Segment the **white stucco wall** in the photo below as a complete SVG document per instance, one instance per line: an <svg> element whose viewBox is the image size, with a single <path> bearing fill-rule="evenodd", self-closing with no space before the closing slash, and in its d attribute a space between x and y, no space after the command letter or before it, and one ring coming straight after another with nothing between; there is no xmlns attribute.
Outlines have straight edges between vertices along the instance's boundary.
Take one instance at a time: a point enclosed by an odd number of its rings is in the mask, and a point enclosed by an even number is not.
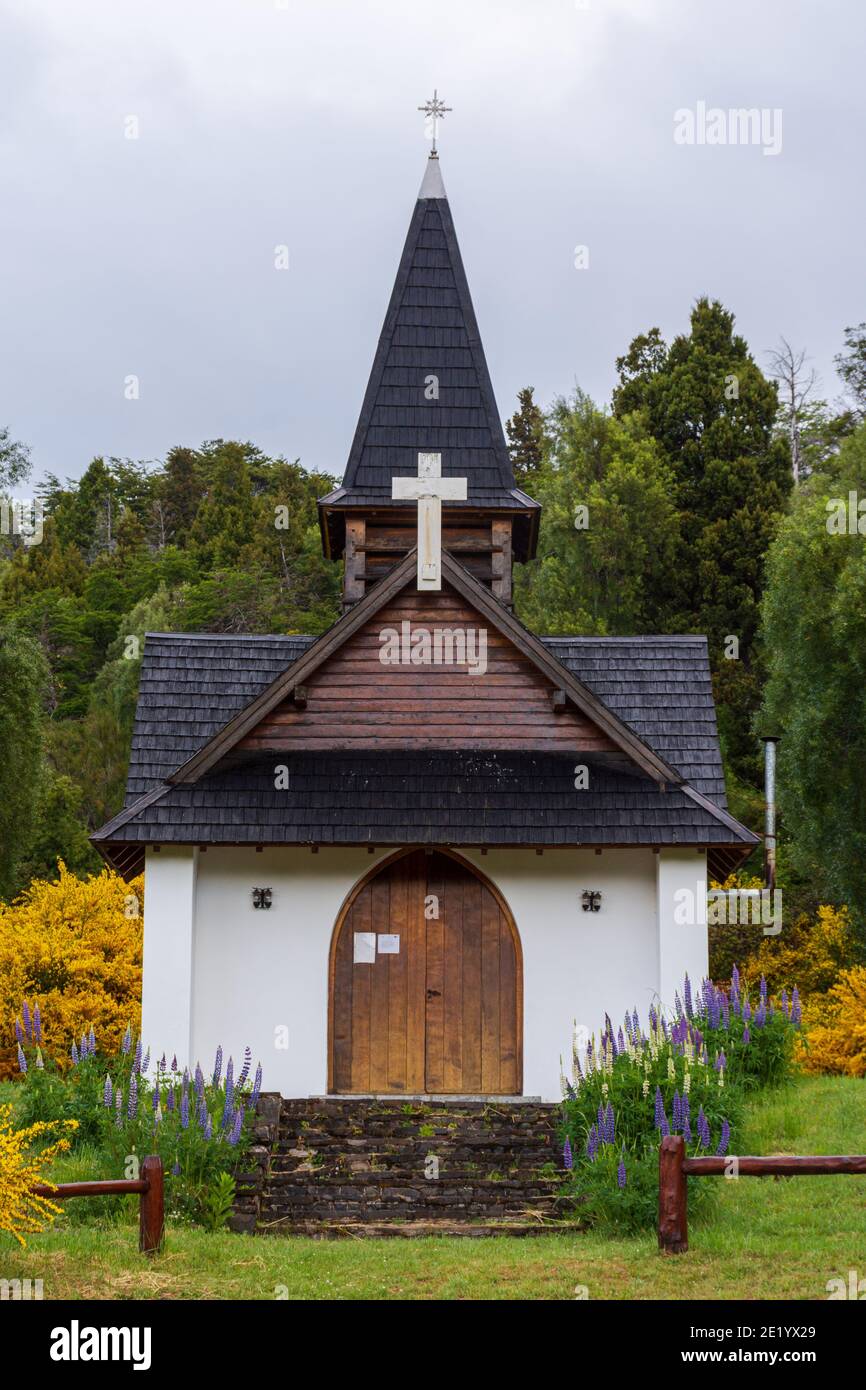
<svg viewBox="0 0 866 1390"><path fill-rule="evenodd" d="M176 1051L179 1059L209 1067L218 1042L238 1061L247 1043L263 1066L265 1088L291 1096L325 1093L327 1081L328 956L334 923L345 896L362 875L390 854L359 849L251 849L211 847L205 854L186 849L147 854L145 906L144 1040L158 1053ZM593 850L557 849L537 856L532 849L465 853L497 886L512 910L521 939L524 964L524 1094L559 1099L559 1055L569 1064L573 1021L597 1031L607 1010L618 1026L626 1009L637 1008L642 1019L658 995L671 1004L685 968L696 982L706 973L706 927L675 925L675 890L705 881L705 858L695 851ZM268 912L251 909L251 887L271 886L274 904ZM599 913L581 911L583 889L602 891Z"/></svg>

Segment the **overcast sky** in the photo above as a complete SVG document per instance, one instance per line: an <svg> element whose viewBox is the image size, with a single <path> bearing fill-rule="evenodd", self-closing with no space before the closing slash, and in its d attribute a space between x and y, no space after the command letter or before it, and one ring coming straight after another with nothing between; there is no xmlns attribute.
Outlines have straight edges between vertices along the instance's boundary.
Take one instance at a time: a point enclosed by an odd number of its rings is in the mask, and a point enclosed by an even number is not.
<svg viewBox="0 0 866 1390"><path fill-rule="evenodd" d="M517 389L531 383L543 404L578 381L598 400L609 400L617 357L635 334L657 324L668 337L686 327L690 305L700 293L722 298L760 361L781 332L812 355L830 398L839 392L832 364L845 325L866 318L863 53L866 7L860 0L380 0L0 0L0 422L32 447L35 474L79 475L94 454L160 459L171 446L217 437L248 439L265 449L341 476L427 153L420 104L435 87L453 109L440 130L442 167L502 416L512 414ZM708 107L782 110L782 152L766 155L761 145L675 143L675 111ZM289 271L275 269L274 247L289 246ZM589 247L589 269L575 269L575 246ZM129 376L139 377L140 399L124 399Z"/></svg>

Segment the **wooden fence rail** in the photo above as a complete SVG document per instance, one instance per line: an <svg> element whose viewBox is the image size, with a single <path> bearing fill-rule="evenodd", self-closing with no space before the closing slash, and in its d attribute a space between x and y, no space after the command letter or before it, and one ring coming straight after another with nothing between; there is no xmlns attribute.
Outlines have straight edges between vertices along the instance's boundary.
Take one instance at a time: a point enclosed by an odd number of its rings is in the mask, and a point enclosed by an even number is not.
<svg viewBox="0 0 866 1390"><path fill-rule="evenodd" d="M140 1195L140 1225L139 1248L142 1253L154 1255L162 1244L164 1229L164 1174L161 1157L148 1155L141 1162L139 1180L124 1179L87 1181L55 1185L37 1184L31 1189L34 1194L53 1200L90 1196L136 1194Z"/></svg>
<svg viewBox="0 0 866 1390"><path fill-rule="evenodd" d="M685 1141L682 1136L669 1136L662 1139L659 1154L659 1195L658 1240L661 1252L674 1254L687 1252L688 1246L687 1206L687 1177L723 1175L733 1172L740 1176L783 1176L849 1174L866 1175L866 1155L822 1156L724 1156L685 1157Z"/></svg>

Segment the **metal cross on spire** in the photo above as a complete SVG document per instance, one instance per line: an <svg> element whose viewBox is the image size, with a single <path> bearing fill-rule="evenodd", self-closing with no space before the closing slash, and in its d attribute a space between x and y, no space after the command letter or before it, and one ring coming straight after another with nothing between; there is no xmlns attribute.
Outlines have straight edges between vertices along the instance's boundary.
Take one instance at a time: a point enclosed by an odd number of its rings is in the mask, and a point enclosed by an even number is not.
<svg viewBox="0 0 866 1390"><path fill-rule="evenodd" d="M447 107L438 97L438 92L435 88L433 97L417 109L428 117L425 126L432 139L431 150L431 158L438 158L436 142L438 130L438 122L447 113L451 112L452 108Z"/></svg>

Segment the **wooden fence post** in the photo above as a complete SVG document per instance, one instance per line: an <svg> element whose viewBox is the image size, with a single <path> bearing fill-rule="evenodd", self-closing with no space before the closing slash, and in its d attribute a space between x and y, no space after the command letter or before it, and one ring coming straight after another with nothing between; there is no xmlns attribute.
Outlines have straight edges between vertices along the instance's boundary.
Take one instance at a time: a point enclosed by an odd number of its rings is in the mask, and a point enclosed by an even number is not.
<svg viewBox="0 0 866 1390"><path fill-rule="evenodd" d="M659 1154L659 1195L658 1240L660 1250L664 1253L685 1253L688 1249L687 1206L687 1176L683 1169L685 1146L683 1135L674 1135L662 1138Z"/></svg>
<svg viewBox="0 0 866 1390"><path fill-rule="evenodd" d="M164 1230L164 1177L161 1157L150 1155L143 1159L140 1168L140 1177L147 1185L140 1198L140 1251L150 1255L155 1254L161 1247Z"/></svg>

